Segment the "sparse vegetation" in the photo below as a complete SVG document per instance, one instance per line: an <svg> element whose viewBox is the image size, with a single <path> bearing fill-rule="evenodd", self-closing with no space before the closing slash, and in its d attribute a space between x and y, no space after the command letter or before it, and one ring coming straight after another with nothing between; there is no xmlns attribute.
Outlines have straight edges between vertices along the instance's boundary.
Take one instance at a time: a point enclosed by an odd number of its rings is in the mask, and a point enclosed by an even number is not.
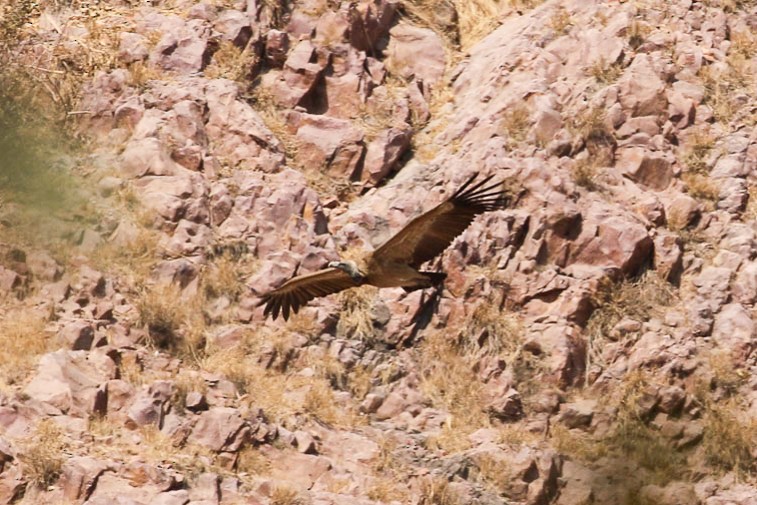
<svg viewBox="0 0 757 505"><path fill-rule="evenodd" d="M420 484L420 494L416 503L419 505L463 505L462 497L450 485L449 481L442 477L435 477L432 476L421 479Z"/></svg>
<svg viewBox="0 0 757 505"><path fill-rule="evenodd" d="M62 430L52 420L45 418L37 423L31 435L22 441L22 450L20 454L21 461L24 468L24 472L32 482L41 487L45 487L53 483L60 475L66 456L64 452L67 446Z"/></svg>
<svg viewBox="0 0 757 505"><path fill-rule="evenodd" d="M248 82L251 71L256 64L254 55L249 48L241 49L228 41L221 41L218 48L213 54L211 62L204 71L205 76L212 79L219 78L224 78L240 82Z"/></svg>
<svg viewBox="0 0 757 505"><path fill-rule="evenodd" d="M571 15L564 7L560 6L555 11L550 18L548 25L558 36L568 34L573 23Z"/></svg>
<svg viewBox="0 0 757 505"><path fill-rule="evenodd" d="M304 505L305 502L296 490L287 486L277 486L271 491L270 501L271 505Z"/></svg>
<svg viewBox="0 0 757 505"><path fill-rule="evenodd" d="M627 37L629 46L633 49L637 49L644 43L646 38L651 31L650 27L646 24L638 20L634 20L628 28Z"/></svg>
<svg viewBox="0 0 757 505"><path fill-rule="evenodd" d="M151 345L181 353L186 356L193 356L202 350L204 343L205 322L199 304L201 300L198 296L188 300L175 284L163 284L150 287L143 288L136 304L140 316L140 322L148 331Z"/></svg>
<svg viewBox="0 0 757 505"><path fill-rule="evenodd" d="M370 286L364 286L358 289L353 289L341 292L338 296L341 303L340 317L337 326L337 335L364 340L371 341L374 335L373 316L372 312L377 299L378 289Z"/></svg>
<svg viewBox="0 0 757 505"><path fill-rule="evenodd" d="M18 308L5 314L0 323L0 389L4 389L23 380L35 365L38 357L42 354L51 350L57 344L51 336L44 331L46 322L44 316L32 310Z"/></svg>
<svg viewBox="0 0 757 505"><path fill-rule="evenodd" d="M704 418L704 431L703 446L706 462L723 472L735 472L742 475L753 474L757 469L754 458L754 452L757 448L757 421L733 400L719 403L707 402Z"/></svg>
<svg viewBox="0 0 757 505"><path fill-rule="evenodd" d="M501 124L503 129L511 140L517 142L525 141L530 125L530 112L528 108L525 104L520 103L516 104L506 112Z"/></svg>
<svg viewBox="0 0 757 505"><path fill-rule="evenodd" d="M607 85L614 83L624 72L624 66L619 62L611 63L609 64L600 58L589 68L589 74L602 84Z"/></svg>

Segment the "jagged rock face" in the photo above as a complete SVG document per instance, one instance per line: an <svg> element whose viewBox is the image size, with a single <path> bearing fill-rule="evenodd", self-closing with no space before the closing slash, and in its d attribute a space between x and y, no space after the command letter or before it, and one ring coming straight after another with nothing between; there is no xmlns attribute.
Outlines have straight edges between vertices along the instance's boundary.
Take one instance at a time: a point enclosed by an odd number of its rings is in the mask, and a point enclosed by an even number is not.
<svg viewBox="0 0 757 505"><path fill-rule="evenodd" d="M754 190L757 144L754 107L757 7L749 2L669 2L662 5L556 0L489 13L496 24L472 26L466 2L397 2L392 0L248 2L180 2L104 9L88 27L76 5L35 14L15 57L36 68L72 48L87 50L107 36L108 63L86 79L78 95L77 130L92 139L84 173L104 220L64 236L70 251L0 243L0 291L5 294L0 327L13 367L0 363L0 503L324 503L505 503L578 505L583 503L752 504L757 493L754 483L754 312L757 290ZM506 181L515 197L511 208L480 216L429 268L442 267L448 276L441 291L365 290L316 299L287 325L264 319L257 295L362 248L375 248L421 212L440 202L476 171ZM483 37L462 54L457 42L477 29ZM72 67L66 58L50 74ZM26 352L25 338L41 344Z"/></svg>

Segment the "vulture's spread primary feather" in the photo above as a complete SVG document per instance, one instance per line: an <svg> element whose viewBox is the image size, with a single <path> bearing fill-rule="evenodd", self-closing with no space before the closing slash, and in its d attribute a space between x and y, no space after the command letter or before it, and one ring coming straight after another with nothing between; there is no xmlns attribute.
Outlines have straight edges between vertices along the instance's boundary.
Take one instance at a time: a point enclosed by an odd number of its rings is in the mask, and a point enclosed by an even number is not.
<svg viewBox="0 0 757 505"><path fill-rule="evenodd" d="M504 208L510 201L500 182L488 185L493 176L486 177L477 183L475 175L470 178L450 197L439 205L409 222L406 226L374 251L368 252L356 261L331 262L326 269L292 278L276 289L261 296L260 306L265 304L264 315L271 315L275 320L281 312L285 320L312 299L366 284L382 287L402 287L408 290L431 287L444 279L444 273L418 271L421 265L442 253L458 235L462 233L479 214Z"/></svg>

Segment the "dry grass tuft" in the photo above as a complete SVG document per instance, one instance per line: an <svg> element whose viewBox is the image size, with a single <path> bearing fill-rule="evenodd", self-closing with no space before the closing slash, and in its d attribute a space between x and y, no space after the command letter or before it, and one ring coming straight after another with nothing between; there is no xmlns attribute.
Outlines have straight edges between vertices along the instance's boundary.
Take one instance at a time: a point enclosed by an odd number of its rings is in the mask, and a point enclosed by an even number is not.
<svg viewBox="0 0 757 505"><path fill-rule="evenodd" d="M495 302L489 300L479 303L467 319L466 323L458 334L457 341L458 348L466 355L487 355L496 356L504 354L511 355L516 352L522 342L523 329L522 324L516 314L502 310Z"/></svg>
<svg viewBox="0 0 757 505"><path fill-rule="evenodd" d="M136 302L136 306L140 315L139 323L148 330L151 345L189 356L196 356L204 346L205 320L201 310L202 298L197 296L187 299L181 292L178 287L172 284L161 284L155 286L143 288Z"/></svg>
<svg viewBox="0 0 757 505"><path fill-rule="evenodd" d="M409 491L405 488L398 486L398 481L396 477L379 477L373 479L366 490L366 496L371 500L383 503L397 502L404 503L409 503Z"/></svg>
<svg viewBox="0 0 757 505"><path fill-rule="evenodd" d="M642 372L632 372L625 377L621 385L614 432L602 442L612 454L619 451L623 456L630 458L643 468L649 471L652 482L662 484L683 478L688 468L685 455L672 447L670 441L657 431L648 426L639 405L650 383L650 378Z"/></svg>
<svg viewBox="0 0 757 505"><path fill-rule="evenodd" d="M266 476L270 473L271 465L270 460L257 448L253 446L246 446L239 451L236 464L236 471L240 473L245 473L252 476Z"/></svg>
<svg viewBox="0 0 757 505"><path fill-rule="evenodd" d="M249 270L254 270L254 265L250 268L235 260L230 253L226 253L212 259L203 271L201 279L201 284L204 296L211 299L222 297L226 297L231 301L237 301L239 297L244 291L246 287L243 281L244 277L249 274Z"/></svg>
<svg viewBox="0 0 757 505"><path fill-rule="evenodd" d="M267 127L282 144L286 158L290 162L296 160L299 148L299 144L294 133L287 123L285 113L276 103L274 96L271 92L262 85L258 84L253 89L250 95L251 105L260 116Z"/></svg>
<svg viewBox="0 0 757 505"><path fill-rule="evenodd" d="M589 434L584 431L578 430L571 430L560 424L556 424L551 426L549 431L551 443L560 453L569 455L581 461L587 461L592 462L608 455L609 451L608 447L595 439Z"/></svg>
<svg viewBox="0 0 757 505"><path fill-rule="evenodd" d="M439 435L429 439L429 444L453 452L468 449L471 444L467 436L478 428L491 426L489 417L482 408L485 404L483 386L473 370L473 360L460 354L456 343L450 341L447 331L440 331L428 334L421 346L420 367L422 378L420 389L433 406L448 412L450 417Z"/></svg>
<svg viewBox="0 0 757 505"><path fill-rule="evenodd" d="M19 456L26 476L38 486L43 487L51 485L60 475L66 456L64 452L67 447L62 431L52 420L44 418L37 423L32 434L22 441Z"/></svg>
<svg viewBox="0 0 757 505"><path fill-rule="evenodd" d="M227 41L221 41L218 48L213 55L210 63L204 70L204 76L211 79L224 78L243 83L247 83L250 77L251 70L256 66L256 56L249 48L241 49L236 46L231 42Z"/></svg>
<svg viewBox="0 0 757 505"><path fill-rule="evenodd" d="M609 64L600 58L589 69L589 74L602 84L607 85L614 83L624 72L624 66L620 63L616 62L616 63Z"/></svg>
<svg viewBox="0 0 757 505"><path fill-rule="evenodd" d="M271 493L270 500L270 505L305 505L306 501L297 490L286 486L275 486Z"/></svg>
<svg viewBox="0 0 757 505"><path fill-rule="evenodd" d="M661 311L675 303L677 299L676 291L672 285L658 276L655 271L648 270L638 278L617 283L605 282L596 294L594 303L597 307L590 318L586 329L595 336L607 336L612 328L623 318L628 318L640 321L645 321L661 313Z"/></svg>
<svg viewBox="0 0 757 505"><path fill-rule="evenodd" d="M681 158L681 160L687 168L689 172L700 174L706 174L710 171L707 162L707 158L711 151L714 145L714 138L707 133L697 132L686 138L684 154Z"/></svg>
<svg viewBox="0 0 757 505"><path fill-rule="evenodd" d="M714 145L714 140L710 135L701 132L697 132L686 139L685 152L681 159L687 170L682 176L682 180L686 184L687 192L693 197L705 201L711 210L719 199L720 191L719 185L708 176L709 172L709 167L707 163L707 159Z"/></svg>
<svg viewBox="0 0 757 505"><path fill-rule="evenodd" d="M418 499L414 502L418 505L463 505L463 500L459 493L452 489L448 480L442 477L429 476L421 479L420 482Z"/></svg>
<svg viewBox="0 0 757 505"><path fill-rule="evenodd" d="M600 288L595 296L594 303L596 308L589 319L586 328L586 332L589 338L587 349L587 362L586 369L589 370L592 362L605 365L601 356L602 343L609 338L612 329L623 317L639 321L645 321L661 313L665 308L674 304L677 300L677 293L672 285L658 276L656 272L649 270L636 279L632 280L625 280L617 284L606 281Z"/></svg>
<svg viewBox="0 0 757 505"><path fill-rule="evenodd" d="M597 191L600 187L597 182L600 172L601 167L596 158L590 157L583 158L574 160L571 169L571 179L578 185L585 188L590 191Z"/></svg>
<svg viewBox="0 0 757 505"><path fill-rule="evenodd" d="M633 49L639 48L645 41L652 29L646 24L638 20L634 20L629 27L627 33L628 44Z"/></svg>
<svg viewBox="0 0 757 505"><path fill-rule="evenodd" d="M549 28L554 31L558 35L565 35L569 33L570 29L573 25L573 21L571 15L564 7L560 6L555 11L550 18L548 24Z"/></svg>
<svg viewBox="0 0 757 505"><path fill-rule="evenodd" d="M514 477L511 465L507 460L501 457L497 457L491 454L484 453L475 457L474 461L477 471L477 479L481 482L494 490L499 494L506 494L508 486L513 480Z"/></svg>
<svg viewBox="0 0 757 505"><path fill-rule="evenodd" d="M347 290L342 292L337 295L342 308L339 312L340 316L337 326L337 335L343 338L350 338L370 341L374 338L373 314L372 314L378 292L378 289L370 286L365 286L360 288Z"/></svg>
<svg viewBox="0 0 757 505"><path fill-rule="evenodd" d="M531 122L529 109L524 103L518 103L508 110L501 122L501 126L507 134L509 138L516 142L521 142L525 140L529 130Z"/></svg>
<svg viewBox="0 0 757 505"><path fill-rule="evenodd" d="M0 324L0 379L3 387L16 384L23 380L34 367L39 356L53 349L56 343L45 330L46 319L40 314L30 309L16 309L4 314Z"/></svg>
<svg viewBox="0 0 757 505"><path fill-rule="evenodd" d="M707 176L695 173L685 173L680 177L686 186L687 193L698 200L703 201L707 210L714 210L716 204L719 200L720 196L720 187L718 183Z"/></svg>
<svg viewBox="0 0 757 505"><path fill-rule="evenodd" d="M757 448L757 419L752 418L738 403L733 399L723 403L707 402L704 417L704 437L702 443L706 462L712 466L723 472L735 472L742 475L753 474L757 469L757 465L753 456Z"/></svg>

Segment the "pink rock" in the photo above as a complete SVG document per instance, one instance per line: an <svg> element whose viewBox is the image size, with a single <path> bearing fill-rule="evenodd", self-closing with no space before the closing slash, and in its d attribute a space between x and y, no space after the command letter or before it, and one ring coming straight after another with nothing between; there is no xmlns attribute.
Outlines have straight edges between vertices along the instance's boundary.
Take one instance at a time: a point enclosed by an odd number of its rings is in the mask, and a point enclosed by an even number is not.
<svg viewBox="0 0 757 505"><path fill-rule="evenodd" d="M675 230L684 229L693 223L699 216L701 212L701 204L695 199L687 194L679 193L672 197L664 200L666 206L665 211L670 227Z"/></svg>
<svg viewBox="0 0 757 505"><path fill-rule="evenodd" d="M142 177L146 175L175 175L179 170L176 162L171 159L170 155L161 142L156 138L150 137L132 141L128 144L122 155L122 162L121 166L124 175L129 178Z"/></svg>
<svg viewBox="0 0 757 505"><path fill-rule="evenodd" d="M732 284L731 289L734 301L748 305L755 303L757 300L757 262L751 261L743 265L738 272Z"/></svg>
<svg viewBox="0 0 757 505"><path fill-rule="evenodd" d="M321 116L303 114L300 118L300 125L297 131L297 138L299 142L298 159L303 164L345 179L352 177L364 151L363 140L363 134L352 125L350 121Z"/></svg>
<svg viewBox="0 0 757 505"><path fill-rule="evenodd" d="M130 405L135 394L135 390L133 386L124 380L118 379L113 379L106 382L108 397L107 412L109 416L113 414L121 411L125 408Z"/></svg>
<svg viewBox="0 0 757 505"><path fill-rule="evenodd" d="M722 348L731 352L741 358L746 356L753 351L754 345L752 338L755 326L750 316L750 311L745 308L740 304L736 303L731 303L724 306L720 312L715 316L712 332L712 337L716 344Z"/></svg>
<svg viewBox="0 0 757 505"><path fill-rule="evenodd" d="M379 184L395 167L396 164L401 157L410 148L411 130L403 130L392 128L383 131L367 145L366 153L360 178L365 184L370 186Z"/></svg>
<svg viewBox="0 0 757 505"><path fill-rule="evenodd" d="M209 140L214 145L214 154L236 168L241 169L259 170L265 172L276 172L282 168L284 161L283 148L278 140L251 106L240 99L238 86L231 81L213 80L206 86L208 113L205 129Z"/></svg>
<svg viewBox="0 0 757 505"><path fill-rule="evenodd" d="M683 270L683 251L681 238L677 234L659 229L654 239L654 266L659 275L664 279L673 282L677 282Z"/></svg>
<svg viewBox="0 0 757 505"><path fill-rule="evenodd" d="M201 503L204 505L218 504L220 500L220 495L219 484L220 480L217 474L209 472L204 472L198 476L196 482L189 490L189 497L192 502Z"/></svg>
<svg viewBox="0 0 757 505"><path fill-rule="evenodd" d="M220 34L222 39L229 41L239 48L244 48L249 41L252 35L252 30L249 17L243 13L237 10L230 9L222 11L213 22L213 29Z"/></svg>
<svg viewBox="0 0 757 505"><path fill-rule="evenodd" d="M292 108L298 105L306 107L305 98L312 92L322 76L325 69L325 64L318 62L314 62L316 49L312 42L305 40L300 42L291 50L280 74L269 73L264 76L263 84L271 90L278 105L287 108Z"/></svg>
<svg viewBox="0 0 757 505"><path fill-rule="evenodd" d="M619 149L617 152L618 159L616 165L623 173L633 180L658 191L666 189L669 185L673 177L672 165L668 157L662 154L650 151L640 147L631 147L633 148Z"/></svg>
<svg viewBox="0 0 757 505"><path fill-rule="evenodd" d="M560 412L558 416L558 421L565 425L569 429L588 427L591 423L593 417L597 409L597 404L596 400L585 399L574 402L562 404L560 408Z"/></svg>
<svg viewBox="0 0 757 505"><path fill-rule="evenodd" d="M193 19L186 22L176 17L172 17L172 22L168 23L160 39L150 53L149 58L150 62L159 66L166 70L173 71L183 74L188 74L202 70L208 60L208 38L210 34L210 29L204 21L199 19Z"/></svg>
<svg viewBox="0 0 757 505"><path fill-rule="evenodd" d="M185 489L181 489L179 490L167 491L156 495L150 502L150 505L187 505L190 500L190 493Z"/></svg>
<svg viewBox="0 0 757 505"><path fill-rule="evenodd" d="M200 197L204 195L204 184L201 177L193 172L185 171L177 175L163 177L147 176L133 182L134 187L138 190L138 196L144 207L155 212L160 217L170 222L178 222L181 218L185 218L200 221L200 219L192 219L200 216L192 216L192 197Z"/></svg>
<svg viewBox="0 0 757 505"><path fill-rule="evenodd" d="M58 337L66 343L70 349L75 351L82 350L87 350L91 348L94 340L94 328L91 323L83 320L75 320L63 323L58 333Z"/></svg>
<svg viewBox="0 0 757 505"><path fill-rule="evenodd" d="M18 501L18 497L23 496L24 489L27 487L28 480L23 474L21 467L19 465L15 465L4 471L0 476L0 503L7 504L12 504Z"/></svg>
<svg viewBox="0 0 757 505"><path fill-rule="evenodd" d="M618 83L620 90L619 100L622 105L633 117L655 115L665 111L667 104L665 93L666 86L652 66L648 55L642 53L637 55Z"/></svg>
<svg viewBox="0 0 757 505"><path fill-rule="evenodd" d="M174 386L172 381L155 381L150 386L145 388L137 394L135 399L128 411L127 426L133 429L137 427L152 425L157 427L161 426L165 412L165 406L172 396L174 391Z"/></svg>
<svg viewBox="0 0 757 505"><path fill-rule="evenodd" d="M26 260L27 268L34 278L49 282L54 282L58 280L62 274L63 270L49 253L45 251L35 251L27 255Z"/></svg>
<svg viewBox="0 0 757 505"><path fill-rule="evenodd" d="M682 129L692 124L695 118L696 106L696 102L690 98L685 97L682 93L668 91L667 98L669 103L668 108L668 119L674 124L676 128Z"/></svg>
<svg viewBox="0 0 757 505"><path fill-rule="evenodd" d="M502 421L509 422L515 421L524 416L522 401L519 393L514 388L509 388L506 392L488 402L486 406L486 409L490 416Z"/></svg>
<svg viewBox="0 0 757 505"><path fill-rule="evenodd" d="M618 268L625 273L637 272L639 268L649 260L653 247L653 242L645 227L638 223L619 216L608 216L593 226L585 224L581 235L577 240L576 247L570 258L571 262L581 262L596 266L605 266Z"/></svg>
<svg viewBox="0 0 757 505"><path fill-rule="evenodd" d="M443 44L438 35L432 30L401 22L393 27L390 31L390 41L386 52L387 56L386 65L400 75L407 79L415 78L432 87L440 80L446 67L446 56ZM421 53L424 58L418 58Z"/></svg>
<svg viewBox="0 0 757 505"><path fill-rule="evenodd" d="M21 285L22 281L21 276L14 271L1 266L0 267L0 291L6 293L10 293L15 288Z"/></svg>
<svg viewBox="0 0 757 505"><path fill-rule="evenodd" d="M234 451L239 448L249 430L237 409L226 407L215 407L201 414L188 439L189 443L196 443L217 452L222 451Z"/></svg>
<svg viewBox="0 0 757 505"><path fill-rule="evenodd" d="M283 453L277 460L273 461L270 475L273 482L283 482L297 490L305 491L311 488L315 482L325 473L331 469L332 465L326 458L319 456L296 453Z"/></svg>
<svg viewBox="0 0 757 505"><path fill-rule="evenodd" d="M398 8L398 3L392 0L360 0L351 13L350 44L354 47L369 54L376 53L379 41L385 36L392 25Z"/></svg>
<svg viewBox="0 0 757 505"><path fill-rule="evenodd" d="M121 32L119 35L119 49L118 56L121 61L127 64L144 60L148 57L149 52L147 39L143 36L139 34L130 32Z"/></svg>
<svg viewBox="0 0 757 505"><path fill-rule="evenodd" d="M152 500L162 491L150 482L139 482L144 479L138 478L139 486L134 486L131 479L119 476L114 473L105 471L98 479L94 490L87 501L87 505L110 505L121 502L139 504L143 504L152 503Z"/></svg>
<svg viewBox="0 0 757 505"><path fill-rule="evenodd" d="M62 350L47 354L40 359L38 371L24 390L27 395L34 399L54 406L72 415L85 416L99 410L98 403L98 390L101 384L110 379L114 378L116 370L114 362L104 354L80 351L69 351Z"/></svg>
<svg viewBox="0 0 757 505"><path fill-rule="evenodd" d="M277 68L282 67L286 59L290 46L289 36L286 32L272 29L267 32L265 44L265 53L266 62L271 66Z"/></svg>
<svg viewBox="0 0 757 505"><path fill-rule="evenodd" d="M346 39L350 26L350 22L345 12L327 10L319 18L315 26L315 33L313 39L316 44L324 46L332 46L337 43L344 41Z"/></svg>
<svg viewBox="0 0 757 505"><path fill-rule="evenodd" d="M73 502L79 500L87 500L93 491L97 483L98 478L107 470L112 469L111 465L105 462L86 456L73 456L67 458L63 466L61 476L57 484L61 487L64 498Z"/></svg>
<svg viewBox="0 0 757 505"><path fill-rule="evenodd" d="M298 430L294 432L295 447L296 446L299 452L306 454L317 454L317 449L316 442L313 436L309 433L301 430Z"/></svg>

